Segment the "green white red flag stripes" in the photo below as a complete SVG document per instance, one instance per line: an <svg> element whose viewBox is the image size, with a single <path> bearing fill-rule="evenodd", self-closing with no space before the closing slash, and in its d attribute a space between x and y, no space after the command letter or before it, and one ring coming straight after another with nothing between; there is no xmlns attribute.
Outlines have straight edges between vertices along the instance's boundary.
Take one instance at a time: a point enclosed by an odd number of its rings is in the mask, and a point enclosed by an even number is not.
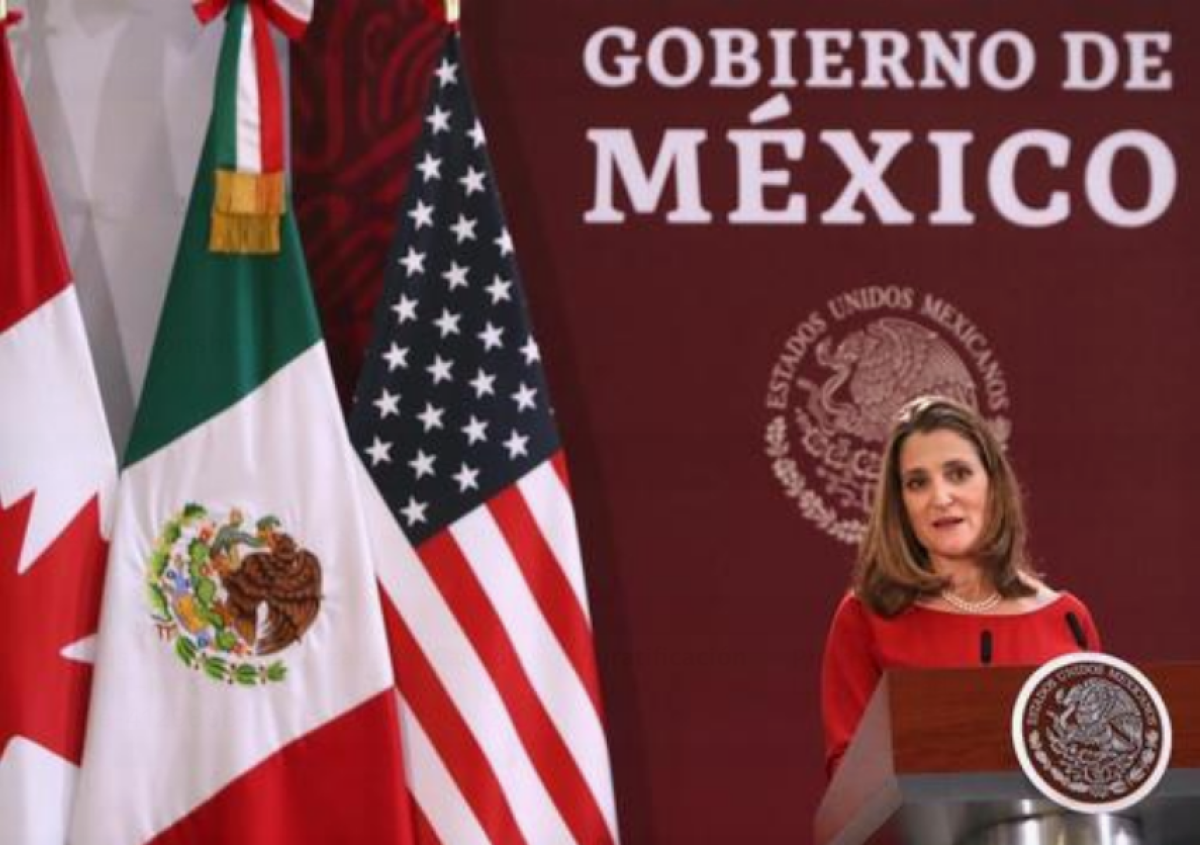
<svg viewBox="0 0 1200 845"><path fill-rule="evenodd" d="M302 35L311 14L311 3L298 0L203 0L192 5L201 23L208 23L219 13L228 9L228 35L222 51L217 88L229 94L216 99L211 131L217 164L213 217L209 241L212 250L240 254L273 254L279 251L279 222L285 202L283 92L270 26L272 22L293 39Z"/></svg>
<svg viewBox="0 0 1200 845"><path fill-rule="evenodd" d="M396 697L362 503L361 470L349 446L317 320L294 219L283 213L278 254L252 256L214 253L208 247L218 142L214 118L203 152L120 482L98 645L95 687L71 841L76 845L130 845L134 843L374 843L407 845L413 828L404 782ZM217 108L233 91L227 62L236 61L247 6L231 5L216 94Z"/></svg>
<svg viewBox="0 0 1200 845"><path fill-rule="evenodd" d="M313 0L258 0L257 5L261 6L273 24L283 30L288 37L294 40L302 36L311 19L314 5ZM202 23L208 23L227 10L232 0L192 0L193 10Z"/></svg>
<svg viewBox="0 0 1200 845"><path fill-rule="evenodd" d="M82 747L91 672L90 645L98 612L111 498L116 478L115 460L81 317L44 176L12 62L5 30L17 17L14 12L0 22L0 398L0 670L0 842L27 845L63 845Z"/></svg>

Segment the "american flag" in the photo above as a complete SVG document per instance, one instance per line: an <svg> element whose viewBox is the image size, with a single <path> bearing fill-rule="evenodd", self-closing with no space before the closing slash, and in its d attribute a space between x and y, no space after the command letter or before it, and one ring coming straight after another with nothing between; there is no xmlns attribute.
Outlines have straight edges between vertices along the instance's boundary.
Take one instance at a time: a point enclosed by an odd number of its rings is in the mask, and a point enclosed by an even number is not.
<svg viewBox="0 0 1200 845"><path fill-rule="evenodd" d="M456 34L450 35L433 78L420 142L389 261L368 359L357 390L350 426L354 445L413 552L380 563L387 621L401 700L409 779L423 841L454 845L539 845L616 843L617 827L584 578L565 468L547 389L485 143L468 88Z"/></svg>

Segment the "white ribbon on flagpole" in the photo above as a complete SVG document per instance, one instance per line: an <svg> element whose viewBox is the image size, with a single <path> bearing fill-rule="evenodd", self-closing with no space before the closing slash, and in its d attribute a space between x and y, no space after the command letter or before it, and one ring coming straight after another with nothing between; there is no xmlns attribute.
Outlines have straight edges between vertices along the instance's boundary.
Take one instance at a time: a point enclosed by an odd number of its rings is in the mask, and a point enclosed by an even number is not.
<svg viewBox="0 0 1200 845"><path fill-rule="evenodd" d="M291 40L297 40L302 37L312 17L315 0L246 0L252 5L261 6L266 12L272 23L282 30ZM194 12L201 22L206 24L225 11L233 0L191 0Z"/></svg>

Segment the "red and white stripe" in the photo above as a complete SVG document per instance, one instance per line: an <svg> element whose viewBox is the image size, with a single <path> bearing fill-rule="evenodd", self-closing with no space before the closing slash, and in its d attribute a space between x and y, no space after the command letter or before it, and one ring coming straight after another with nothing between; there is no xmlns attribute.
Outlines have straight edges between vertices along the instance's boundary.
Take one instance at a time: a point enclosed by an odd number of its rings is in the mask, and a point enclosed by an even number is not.
<svg viewBox="0 0 1200 845"><path fill-rule="evenodd" d="M0 523L0 545L16 551L15 559L0 554L0 567L15 567L5 575L46 585L45 570L65 572L63 592L40 591L41 617L69 623L70 636L87 632L94 624L117 468L76 290L73 285L48 189L7 40L6 28L20 20L20 13L0 10L0 398L0 515L10 512ZM54 729L28 736L0 731L0 842L64 844L78 774L79 748L85 724L89 673L45 666L45 672L13 674L15 655L46 654L46 644L68 662L92 663L92 636L77 641L42 639L52 628L30 631L5 607L8 624L0 623L0 681L20 684L15 701L0 697L3 728L15 726L6 713L38 711L37 727ZM18 731L31 726L23 717L14 724ZM27 523L11 518L25 507Z"/></svg>
<svg viewBox="0 0 1200 845"><path fill-rule="evenodd" d="M395 529L380 575L402 707L410 789L427 826L421 839L445 844L476 843L480 845L608 845L617 841L617 825L584 582L572 505L560 456L537 467L512 486L413 550Z"/></svg>
<svg viewBox="0 0 1200 845"><path fill-rule="evenodd" d="M311 0L257 0L250 5L240 34L234 127L236 162L230 162L239 173L279 173L284 168L284 134L282 82L270 29L273 24L294 40L303 34L311 16ZM201 22L207 25L228 7L230 0L193 0L193 9Z"/></svg>
<svg viewBox="0 0 1200 845"><path fill-rule="evenodd" d="M279 28L293 41L302 37L312 17L314 4L313 0L254 0L252 5L264 8L272 23ZM199 20L204 24L208 23L226 10L231 0L192 0L193 10Z"/></svg>
<svg viewBox="0 0 1200 845"><path fill-rule="evenodd" d="M284 167L283 145L282 86L267 15L260 6L251 6L240 35L235 126L237 171L252 173L279 173Z"/></svg>

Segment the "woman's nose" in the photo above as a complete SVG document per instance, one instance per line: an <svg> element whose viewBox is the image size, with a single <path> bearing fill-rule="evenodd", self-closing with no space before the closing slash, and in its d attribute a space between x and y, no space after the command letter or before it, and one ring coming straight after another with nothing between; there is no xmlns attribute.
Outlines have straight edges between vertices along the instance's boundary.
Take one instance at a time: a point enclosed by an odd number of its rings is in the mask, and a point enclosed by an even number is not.
<svg viewBox="0 0 1200 845"><path fill-rule="evenodd" d="M940 483L934 483L932 490L934 504L938 506L945 506L950 504L953 498L951 490L948 485Z"/></svg>

